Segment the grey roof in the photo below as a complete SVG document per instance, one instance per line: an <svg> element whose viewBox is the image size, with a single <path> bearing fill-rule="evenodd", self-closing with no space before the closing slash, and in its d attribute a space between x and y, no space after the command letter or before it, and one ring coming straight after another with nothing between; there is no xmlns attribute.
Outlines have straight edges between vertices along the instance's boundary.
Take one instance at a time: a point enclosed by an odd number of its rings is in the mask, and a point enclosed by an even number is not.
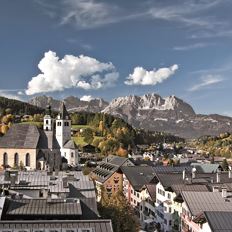
<svg viewBox="0 0 232 232"><path fill-rule="evenodd" d="M98 181L102 183L106 181L109 178L116 172L120 169L119 168L127 163L128 160L129 162L128 158L125 158L117 156L110 155L104 159L92 172L92 174L96 175Z"/></svg>
<svg viewBox="0 0 232 232"><path fill-rule="evenodd" d="M72 140L67 141L64 145L64 148L75 149L77 149L77 147L74 141Z"/></svg>
<svg viewBox="0 0 232 232"><path fill-rule="evenodd" d="M33 228L36 232L36 229L41 230L47 229L50 230L59 229L57 230L62 229L62 231L71 230L78 232L78 229L91 229L95 232L113 232L111 220L107 220L106 219L102 220L73 220L75 221L69 220L55 220L37 221L39 220L33 221L0 221L0 231L4 231L5 230L9 231L9 227L11 232L17 232L20 230L26 230L32 231Z"/></svg>
<svg viewBox="0 0 232 232"><path fill-rule="evenodd" d="M219 168L221 168L221 165L219 164L215 164L199 163L191 163L191 167L195 167L197 171L197 172L204 173L216 173Z"/></svg>
<svg viewBox="0 0 232 232"><path fill-rule="evenodd" d="M51 216L60 215L82 215L81 205L79 200L73 199L70 200L66 199L23 199L21 200L9 200L9 205L7 210L6 215L41 215L45 216L46 215L53 215Z"/></svg>
<svg viewBox="0 0 232 232"><path fill-rule="evenodd" d="M216 174L214 173L196 173L196 176L193 180L190 173L186 173L186 178L188 179L183 180L183 176L182 173L156 173L156 175L158 179L165 188L168 188L175 184L199 184L212 185L219 184L232 183L232 178L229 178L228 176L228 172L224 172L220 174L220 183L216 183Z"/></svg>
<svg viewBox="0 0 232 232"><path fill-rule="evenodd" d="M212 232L231 232L232 230L232 212L218 212L206 211L208 212L204 212L205 217L207 221L208 222Z"/></svg>
<svg viewBox="0 0 232 232"><path fill-rule="evenodd" d="M4 136L0 138L0 148L29 148L34 149L37 147L40 135L38 128L34 125L26 124L13 124L10 128L8 132Z"/></svg>
<svg viewBox="0 0 232 232"><path fill-rule="evenodd" d="M123 173L124 174L125 174L128 180L135 190L139 190L145 185L149 184L154 179L155 175L153 168L149 166L122 166L121 169Z"/></svg>
<svg viewBox="0 0 232 232"><path fill-rule="evenodd" d="M187 170L185 171L190 172L192 168L192 167L189 166L191 165L188 165L184 166L159 166L153 167L153 169L155 172L156 173L182 173L184 169L185 170Z"/></svg>
<svg viewBox="0 0 232 232"><path fill-rule="evenodd" d="M96 196L95 190L94 186L93 181L89 180L89 177L84 175L81 171L69 172L59 172L57 176L48 175L46 171L30 171L24 172L20 171L18 174L18 181L19 183L14 186L10 186L10 189L17 191L18 190L33 190L42 188L47 189L52 193L65 193L71 197L75 198L80 196L75 193L80 193L83 197L87 198L91 198ZM3 170L0 174L0 184L8 184L11 182L5 180ZM73 188L66 188L63 186L62 179L67 176L69 185L73 186ZM19 184L24 183L26 184Z"/></svg>
<svg viewBox="0 0 232 232"><path fill-rule="evenodd" d="M205 211L232 211L232 199L230 198L223 198L221 193L219 192L182 192L182 197L188 208L193 216L196 216Z"/></svg>
<svg viewBox="0 0 232 232"><path fill-rule="evenodd" d="M171 186L172 190L178 195L179 194L183 191L201 192L208 192L210 191L207 185L197 184L175 184Z"/></svg>
<svg viewBox="0 0 232 232"><path fill-rule="evenodd" d="M54 131L47 131L39 130L40 134L39 142L37 148L40 149L60 149L59 143L58 142L55 136L55 135Z"/></svg>
<svg viewBox="0 0 232 232"><path fill-rule="evenodd" d="M128 159L128 158L121 157L119 156L109 155L109 156L105 158L105 160L106 162L114 165L119 167L123 165Z"/></svg>
<svg viewBox="0 0 232 232"><path fill-rule="evenodd" d="M69 121L70 118L67 110L65 106L64 102L61 102L59 113L61 119L68 119Z"/></svg>

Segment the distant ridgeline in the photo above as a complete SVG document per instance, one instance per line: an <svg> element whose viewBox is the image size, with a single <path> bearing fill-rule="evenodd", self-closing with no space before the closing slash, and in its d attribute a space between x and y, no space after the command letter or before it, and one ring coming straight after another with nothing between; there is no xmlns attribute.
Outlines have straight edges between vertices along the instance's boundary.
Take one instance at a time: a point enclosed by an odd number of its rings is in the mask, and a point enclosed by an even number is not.
<svg viewBox="0 0 232 232"><path fill-rule="evenodd" d="M41 113L45 112L44 111L44 109L34 106L28 103L17 100L5 98L6 97L0 97L0 109L1 113L7 109L11 109L11 113L15 115L27 115L27 114L31 115Z"/></svg>
<svg viewBox="0 0 232 232"><path fill-rule="evenodd" d="M168 142L183 142L183 139L179 137L171 135L167 133L146 131L142 129L136 129L122 119L108 114L102 113L80 112L75 113L70 113L71 120L73 125L87 125L92 127L95 131L100 132L100 136L106 137L111 135L117 138L118 141L126 144L126 145L159 143ZM22 116L27 115L32 115L29 121L42 123L42 119L45 109L18 100L10 99L4 97L0 97L0 114L3 116L8 114L8 110L13 116L18 115ZM1 118L5 121L7 117L7 122L4 122L4 126L8 125L9 128L11 120L6 116ZM56 114L53 110L54 118ZM4 135L7 130L3 133Z"/></svg>

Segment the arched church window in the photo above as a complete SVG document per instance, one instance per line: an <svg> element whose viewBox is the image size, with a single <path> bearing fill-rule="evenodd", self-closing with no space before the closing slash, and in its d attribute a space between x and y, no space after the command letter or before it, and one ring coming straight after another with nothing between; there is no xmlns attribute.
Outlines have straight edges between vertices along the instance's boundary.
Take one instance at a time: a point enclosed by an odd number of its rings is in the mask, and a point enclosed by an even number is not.
<svg viewBox="0 0 232 232"><path fill-rule="evenodd" d="M19 157L18 153L15 153L14 156L14 165L17 167L19 164Z"/></svg>
<svg viewBox="0 0 232 232"><path fill-rule="evenodd" d="M8 157L7 153L4 153L3 156L3 164L4 166L8 165Z"/></svg>
<svg viewBox="0 0 232 232"><path fill-rule="evenodd" d="M30 155L31 154L27 153L25 159L25 166L30 166Z"/></svg>

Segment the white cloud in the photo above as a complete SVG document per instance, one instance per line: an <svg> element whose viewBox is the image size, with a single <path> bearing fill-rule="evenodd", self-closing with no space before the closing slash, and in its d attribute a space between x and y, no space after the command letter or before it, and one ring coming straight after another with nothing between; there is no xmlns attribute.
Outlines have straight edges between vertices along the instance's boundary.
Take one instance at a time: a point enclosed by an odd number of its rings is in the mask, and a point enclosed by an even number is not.
<svg viewBox="0 0 232 232"><path fill-rule="evenodd" d="M55 52L49 51L44 54L44 56L38 64L38 68L40 69L41 73L34 77L28 82L28 86L26 92L27 95L33 95L33 94L57 91L61 91L67 88L71 88L76 87L82 88L86 90L94 89L98 89L111 86L115 83L118 78L118 72L115 71L115 66L111 63L103 63L93 58L86 56L82 55L78 56L69 55L65 55L63 59L59 59Z"/></svg>
<svg viewBox="0 0 232 232"><path fill-rule="evenodd" d="M130 85L155 85L162 82L166 79L175 74L175 73L178 69L179 68L177 64L175 64L171 66L166 68L161 68L157 70L156 69L149 71L148 71L142 67L136 67L134 68L134 72L128 76L125 82L125 84Z"/></svg>
<svg viewBox="0 0 232 232"><path fill-rule="evenodd" d="M87 101L88 102L94 99L91 95L85 95L81 97L80 100L83 101Z"/></svg>
<svg viewBox="0 0 232 232"><path fill-rule="evenodd" d="M173 48L173 50L180 51L186 51L195 49L202 48L208 46L209 46L209 44L203 43L194 43L196 44L192 44L184 46L177 46Z"/></svg>
<svg viewBox="0 0 232 232"><path fill-rule="evenodd" d="M155 19L159 19L169 21L175 21L183 24L189 26L203 27L205 29L211 29L215 27L217 25L223 24L225 23L218 20L213 19L215 18L203 16L199 17L198 13L200 12L207 11L212 8L222 3L222 1L220 0L209 0L199 1L187 0L183 2L181 0L180 3L175 2L174 4L168 4L160 6L156 5L152 7L149 11L151 16Z"/></svg>
<svg viewBox="0 0 232 232"><path fill-rule="evenodd" d="M193 86L188 90L191 91L196 91L201 89L204 88L208 87L217 83L219 83L223 81L223 78L219 75L213 75L209 74L209 75L202 76L201 78L201 82Z"/></svg>
<svg viewBox="0 0 232 232"><path fill-rule="evenodd" d="M6 90L0 90L0 96L11 99L19 100L22 101L21 97L17 94L12 93L15 92L13 90L9 90L9 92L6 88Z"/></svg>

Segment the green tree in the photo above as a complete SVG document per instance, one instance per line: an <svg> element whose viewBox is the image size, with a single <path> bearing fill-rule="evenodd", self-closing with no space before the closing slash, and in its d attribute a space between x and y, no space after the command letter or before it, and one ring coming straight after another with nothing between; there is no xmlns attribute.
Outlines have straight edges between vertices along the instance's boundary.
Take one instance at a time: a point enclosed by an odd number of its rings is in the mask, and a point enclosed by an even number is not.
<svg viewBox="0 0 232 232"><path fill-rule="evenodd" d="M98 208L101 216L106 219L111 217L114 232L135 232L139 231L139 225L138 220L135 215L133 209L128 202L121 191L117 192L117 193L110 196L105 192L104 188L102 188L102 198Z"/></svg>
<svg viewBox="0 0 232 232"><path fill-rule="evenodd" d="M223 159L222 165L221 165L224 171L228 171L229 167L229 163L228 165L227 159Z"/></svg>
<svg viewBox="0 0 232 232"><path fill-rule="evenodd" d="M88 128L84 129L84 131L82 133L83 138L84 136L84 140L87 144L91 144L92 143L94 138L93 134L93 130L91 128Z"/></svg>

